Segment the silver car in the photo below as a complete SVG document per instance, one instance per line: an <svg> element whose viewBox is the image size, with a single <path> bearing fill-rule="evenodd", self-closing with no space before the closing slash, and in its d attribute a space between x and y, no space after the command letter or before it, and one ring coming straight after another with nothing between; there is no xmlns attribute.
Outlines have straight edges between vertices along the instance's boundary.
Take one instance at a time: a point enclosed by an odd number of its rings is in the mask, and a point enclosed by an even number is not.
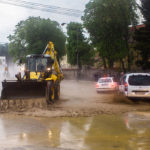
<svg viewBox="0 0 150 150"><path fill-rule="evenodd" d="M104 78L99 78L97 83L96 84L96 90L97 92L108 91L113 91L117 90L118 85L116 84L118 83L114 81L113 77L102 77Z"/></svg>
<svg viewBox="0 0 150 150"><path fill-rule="evenodd" d="M150 99L150 74L148 73L128 73L130 74L125 74L121 79L121 84L119 88L120 92L124 94L127 97L132 99L139 98L146 98Z"/></svg>

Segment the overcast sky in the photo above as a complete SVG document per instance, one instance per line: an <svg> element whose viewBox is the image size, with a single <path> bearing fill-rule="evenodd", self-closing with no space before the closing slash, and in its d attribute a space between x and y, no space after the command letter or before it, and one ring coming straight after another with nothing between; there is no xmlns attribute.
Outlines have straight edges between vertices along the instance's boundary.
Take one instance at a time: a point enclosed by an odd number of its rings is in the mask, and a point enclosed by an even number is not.
<svg viewBox="0 0 150 150"><path fill-rule="evenodd" d="M80 17L79 18L68 16L57 14L53 14L55 13L41 11L37 10L29 9L17 6L10 5L6 4L0 3L0 43L3 43L8 42L7 36L10 34L12 34L15 28L15 25L22 20L24 20L28 18L30 16L39 16L43 18L50 18L51 20L55 20L59 22L60 24L63 23L69 23L70 21L74 21L81 22ZM83 11L85 7L86 3L90 2L89 1L89 0L51 0L24 0L26 1L43 4L57 6L65 8L82 10Z"/></svg>

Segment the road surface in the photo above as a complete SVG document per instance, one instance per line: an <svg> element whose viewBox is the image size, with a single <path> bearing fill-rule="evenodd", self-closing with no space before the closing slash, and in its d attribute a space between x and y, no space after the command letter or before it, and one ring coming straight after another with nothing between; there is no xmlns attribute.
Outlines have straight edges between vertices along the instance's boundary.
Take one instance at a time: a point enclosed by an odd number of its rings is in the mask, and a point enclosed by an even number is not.
<svg viewBox="0 0 150 150"><path fill-rule="evenodd" d="M97 93L95 87L96 83L88 81L63 80L61 84L61 95L60 100L56 101L53 105L47 106L44 98L42 99L17 100L15 102L10 100L9 103L9 107L8 104L8 100L1 102L1 106L0 108L2 113L12 113L21 115L38 116L58 117L63 116L91 116L99 114L120 114L133 111L146 111L150 110L150 104L147 100L147 102L140 101L136 102L133 102L121 96L116 95L116 93Z"/></svg>

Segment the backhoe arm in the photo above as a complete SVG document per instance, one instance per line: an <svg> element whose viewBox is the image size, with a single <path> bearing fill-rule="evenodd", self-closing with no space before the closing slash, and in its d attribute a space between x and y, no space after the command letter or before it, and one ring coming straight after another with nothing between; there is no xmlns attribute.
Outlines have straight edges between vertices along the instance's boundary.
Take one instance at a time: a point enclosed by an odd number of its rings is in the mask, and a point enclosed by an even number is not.
<svg viewBox="0 0 150 150"><path fill-rule="evenodd" d="M57 53L55 49L54 50L54 46L53 42L49 42L46 47L43 53L44 54L52 56L51 57L54 61L53 65L54 69L57 74L58 80L60 81L64 78L61 67L60 66L57 59Z"/></svg>

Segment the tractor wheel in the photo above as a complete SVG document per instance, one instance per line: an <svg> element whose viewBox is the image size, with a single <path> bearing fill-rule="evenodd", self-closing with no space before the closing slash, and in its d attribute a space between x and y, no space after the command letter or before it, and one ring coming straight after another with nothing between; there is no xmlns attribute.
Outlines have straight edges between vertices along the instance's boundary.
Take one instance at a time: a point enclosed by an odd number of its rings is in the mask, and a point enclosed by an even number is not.
<svg viewBox="0 0 150 150"><path fill-rule="evenodd" d="M56 84L55 89L55 100L59 100L60 96L60 84L58 84L60 83Z"/></svg>
<svg viewBox="0 0 150 150"><path fill-rule="evenodd" d="M46 98L47 104L51 104L54 103L54 88L53 81L49 81L47 82L46 93Z"/></svg>

